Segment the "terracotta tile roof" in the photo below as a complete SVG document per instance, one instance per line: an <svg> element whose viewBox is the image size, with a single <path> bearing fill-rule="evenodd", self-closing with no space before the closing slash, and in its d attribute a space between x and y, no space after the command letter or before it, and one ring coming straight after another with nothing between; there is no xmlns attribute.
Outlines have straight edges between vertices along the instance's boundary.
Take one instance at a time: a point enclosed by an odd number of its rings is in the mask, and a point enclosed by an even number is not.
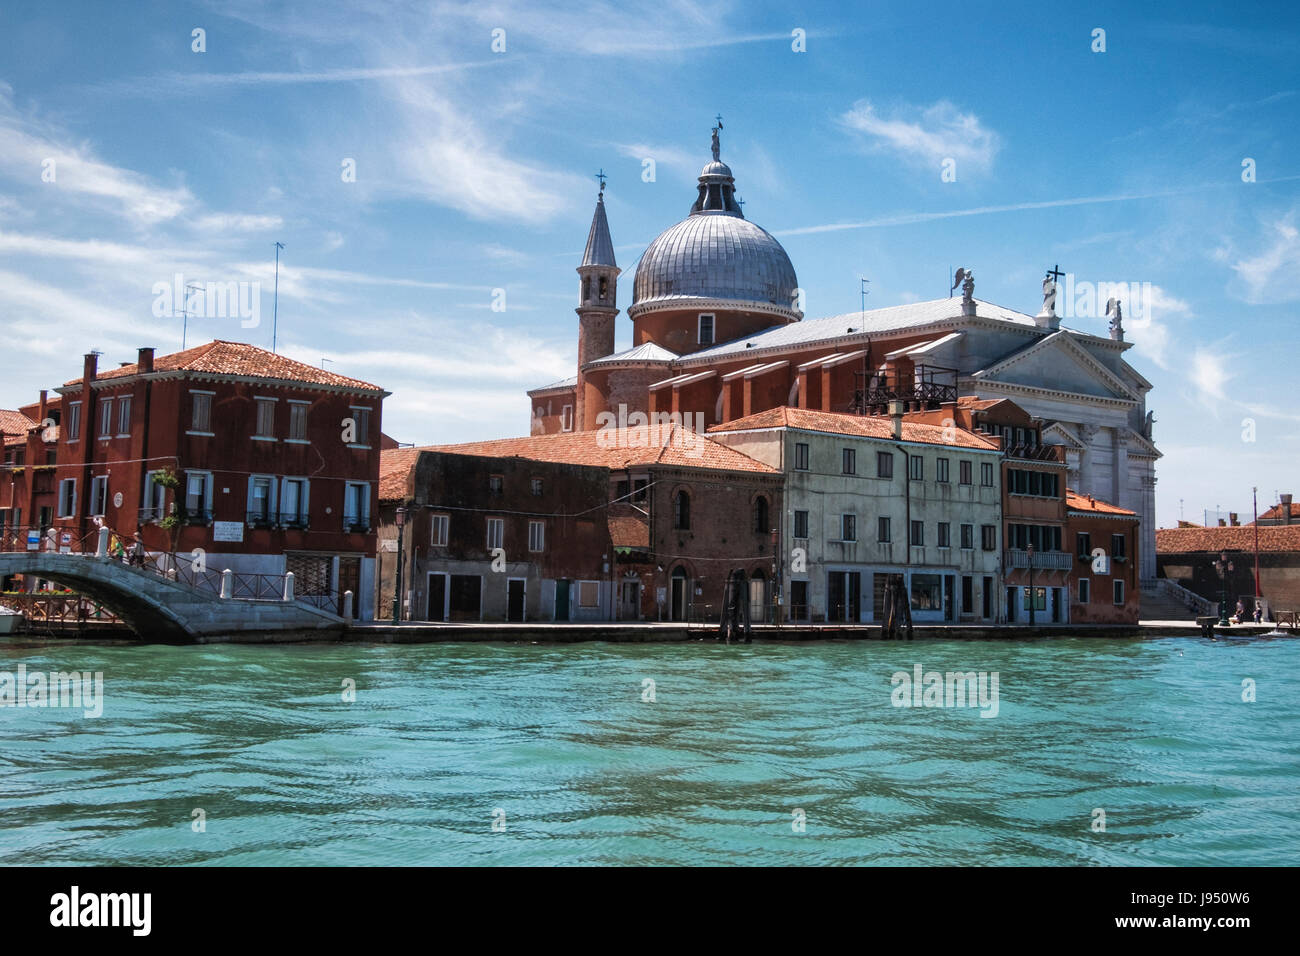
<svg viewBox="0 0 1300 956"><path fill-rule="evenodd" d="M608 524L613 546L641 550L649 549L650 538L648 517L626 503L617 503L610 506L608 516Z"/></svg>
<svg viewBox="0 0 1300 956"><path fill-rule="evenodd" d="M1114 505L1104 501L1079 494L1067 487L1066 492L1066 500L1067 510L1079 512L1115 515L1136 516L1135 512Z"/></svg>
<svg viewBox="0 0 1300 956"><path fill-rule="evenodd" d="M1157 553L1186 553L1230 551L1254 552L1256 528L1252 526L1228 526L1224 527L1197 527L1162 529L1155 530ZM1262 526L1258 528L1259 551L1264 552L1300 552L1300 524L1290 525Z"/></svg>
<svg viewBox="0 0 1300 956"><path fill-rule="evenodd" d="M887 416L863 416L781 406L739 419L713 426L707 430L711 433L785 427L797 428L806 430L892 440L892 420ZM941 426L904 420L902 424L902 441L986 450L998 450L1000 446L998 442L961 428L953 428L945 438L945 428Z"/></svg>
<svg viewBox="0 0 1300 956"><path fill-rule="evenodd" d="M1284 513L1282 504L1278 503L1269 508L1268 510L1258 515L1258 520L1277 520L1282 518ZM1290 505L1290 515L1292 519L1300 518L1300 502L1293 501Z"/></svg>
<svg viewBox="0 0 1300 956"><path fill-rule="evenodd" d="M674 423L657 428L636 428L582 431L439 446L427 446L421 450L489 457L517 457L541 461L599 466L617 470L630 466L655 464L772 474L779 470Z"/></svg>
<svg viewBox="0 0 1300 956"><path fill-rule="evenodd" d="M379 501L399 501L409 496L408 478L421 450L416 448L381 449L379 481Z"/></svg>
<svg viewBox="0 0 1300 956"><path fill-rule="evenodd" d="M245 343L216 340L209 343L179 352L156 357L154 361L154 372L181 370L220 375L255 377L380 392L379 386L311 366ZM98 371L97 382L139 374L138 363L131 363L114 369ZM64 386L78 386L82 381L78 378L66 382Z"/></svg>
<svg viewBox="0 0 1300 956"><path fill-rule="evenodd" d="M29 430L36 427L38 423L20 412L15 410L0 409L0 430L3 434L5 445L25 444Z"/></svg>

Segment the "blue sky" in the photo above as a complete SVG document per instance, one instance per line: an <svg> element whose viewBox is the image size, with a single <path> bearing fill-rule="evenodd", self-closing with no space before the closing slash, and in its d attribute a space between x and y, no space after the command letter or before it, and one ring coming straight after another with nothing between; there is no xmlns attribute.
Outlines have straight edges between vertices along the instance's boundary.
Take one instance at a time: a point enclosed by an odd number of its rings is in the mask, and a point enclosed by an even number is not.
<svg viewBox="0 0 1300 956"><path fill-rule="evenodd" d="M105 366L134 359L136 347L180 348L181 318L158 314L156 282L258 282L260 319L191 317L189 345L221 337L270 347L274 246L283 241L277 338L281 353L386 386L385 428L399 440L429 443L526 434L529 409L522 391L574 373L576 272L596 192L593 172L606 170L609 219L624 274L619 305L630 303L631 270L648 241L687 213L716 112L723 115L722 149L749 217L779 237L792 257L811 318L859 308L859 276L870 278L869 308L946 295L950 268L973 268L978 297L1034 314L1044 269L1056 263L1080 281L1151 283L1149 314L1126 320L1131 362L1154 383L1161 526L1217 506L1249 513L1252 484L1265 508L1279 491L1297 491L1296 311L1300 296L1300 16L1292 5L1110 4L1083 10L1045 4L892 4L492 3L448 4L236 3L6 4L0 12L0 321L6 333L0 404L10 408L79 373L81 352L99 348ZM1082 316L1065 324L1105 335L1105 317ZM806 32L806 52L792 50L794 29ZM630 341L630 323L620 315L619 347ZM1105 29L1105 52L1093 52L1095 28ZM955 160L955 182L941 177L944 159ZM504 30L505 52L492 51L494 29ZM494 289L505 289L505 311L493 311ZM1254 160L1255 182L1242 181L1245 158ZM655 160L654 182L643 181L644 159Z"/></svg>

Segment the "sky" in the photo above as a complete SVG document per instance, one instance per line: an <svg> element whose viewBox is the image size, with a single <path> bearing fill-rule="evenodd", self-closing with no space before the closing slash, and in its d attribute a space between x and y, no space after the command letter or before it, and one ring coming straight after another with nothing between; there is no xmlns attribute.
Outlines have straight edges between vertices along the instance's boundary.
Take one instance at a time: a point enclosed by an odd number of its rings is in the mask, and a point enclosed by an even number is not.
<svg viewBox="0 0 1300 956"><path fill-rule="evenodd" d="M0 9L0 407L16 407L80 373L82 353L99 349L101 368L133 360L141 345L166 353L218 338L252 343L387 388L383 429L400 441L431 444L528 434L528 390L575 374L577 273L602 169L625 311L637 257L657 234L687 215L715 121L747 216L779 238L794 262L810 319L860 309L861 278L869 279L868 309L946 296L955 267L975 271L976 297L1034 315L1045 270L1056 265L1076 283L1133 283L1142 294L1126 312L1127 360L1153 383L1160 527L1218 508L1250 516L1253 485L1263 509L1297 485L1300 258L1300 13L1293 4L1021 4L509 3L32 3L7 0ZM192 283L236 293L196 310L170 291ZM1106 335L1106 316L1077 307L1064 325ZM631 322L620 314L617 347L630 346ZM276 301L275 243L282 243Z"/></svg>

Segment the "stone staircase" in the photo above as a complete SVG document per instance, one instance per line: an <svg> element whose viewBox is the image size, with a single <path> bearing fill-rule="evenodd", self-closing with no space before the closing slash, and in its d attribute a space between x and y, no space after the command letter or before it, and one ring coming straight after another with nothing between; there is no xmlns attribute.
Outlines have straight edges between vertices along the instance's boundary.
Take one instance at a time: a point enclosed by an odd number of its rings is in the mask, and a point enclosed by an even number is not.
<svg viewBox="0 0 1300 956"><path fill-rule="evenodd" d="M1182 601L1178 600L1163 588L1156 586L1144 586L1141 591L1140 619L1157 621L1193 621L1202 611L1194 610Z"/></svg>

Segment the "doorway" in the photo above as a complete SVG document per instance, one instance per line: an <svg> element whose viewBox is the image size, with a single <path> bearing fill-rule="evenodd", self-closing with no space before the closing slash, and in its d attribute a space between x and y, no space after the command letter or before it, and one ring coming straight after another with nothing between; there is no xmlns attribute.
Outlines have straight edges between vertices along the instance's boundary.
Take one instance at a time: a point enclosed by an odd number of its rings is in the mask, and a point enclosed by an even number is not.
<svg viewBox="0 0 1300 956"><path fill-rule="evenodd" d="M689 593L689 581L685 569L679 566L672 573L670 591L670 620L683 622L687 620L687 612Z"/></svg>
<svg viewBox="0 0 1300 956"><path fill-rule="evenodd" d="M429 573L427 579L427 586L426 591L427 599L425 620L445 622L447 618L447 606L448 590L447 585L448 575L444 573Z"/></svg>
<svg viewBox="0 0 1300 956"><path fill-rule="evenodd" d="M833 571L828 573L828 596L827 619L833 621L857 623L860 619L861 603L861 573L853 571Z"/></svg>
<svg viewBox="0 0 1300 956"><path fill-rule="evenodd" d="M555 621L569 621L570 617L569 605L570 593L570 581L566 579L558 579L555 583Z"/></svg>
<svg viewBox="0 0 1300 956"><path fill-rule="evenodd" d="M625 580L622 583L620 591L619 620L640 620L641 584L639 580Z"/></svg>
<svg viewBox="0 0 1300 956"><path fill-rule="evenodd" d="M750 619L752 623L758 624L767 623L767 584L764 573L760 570L754 572L750 579L749 584Z"/></svg>
<svg viewBox="0 0 1300 956"><path fill-rule="evenodd" d="M481 599L482 578L477 575L450 575L449 619L453 621L480 621L482 616Z"/></svg>
<svg viewBox="0 0 1300 956"><path fill-rule="evenodd" d="M526 580L521 578L509 578L507 582L507 595L506 622L523 622L526 617Z"/></svg>

